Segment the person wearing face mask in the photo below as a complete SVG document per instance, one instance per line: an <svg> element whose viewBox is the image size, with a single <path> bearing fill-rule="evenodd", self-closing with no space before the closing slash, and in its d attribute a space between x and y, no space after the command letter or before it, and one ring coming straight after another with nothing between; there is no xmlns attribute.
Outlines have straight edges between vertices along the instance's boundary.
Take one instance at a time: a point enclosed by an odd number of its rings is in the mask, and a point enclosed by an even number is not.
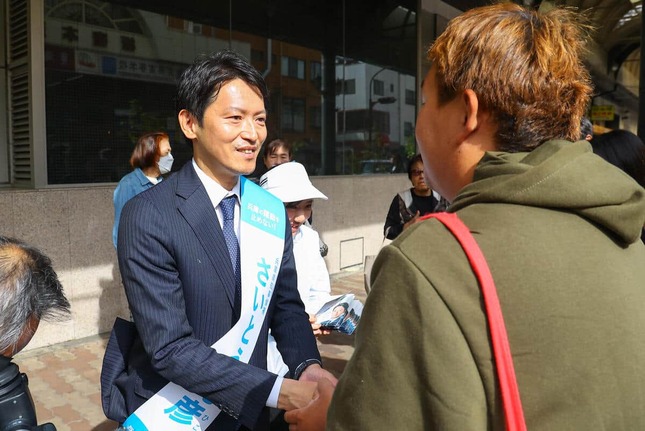
<svg viewBox="0 0 645 431"><path fill-rule="evenodd" d="M171 153L169 137L165 132L152 132L143 135L139 138L129 161L134 170L123 177L120 181L114 192L113 198L115 214L112 239L115 248L117 248L117 241L119 222L122 209L128 200L153 186L162 180L162 175L170 173L174 159Z"/></svg>

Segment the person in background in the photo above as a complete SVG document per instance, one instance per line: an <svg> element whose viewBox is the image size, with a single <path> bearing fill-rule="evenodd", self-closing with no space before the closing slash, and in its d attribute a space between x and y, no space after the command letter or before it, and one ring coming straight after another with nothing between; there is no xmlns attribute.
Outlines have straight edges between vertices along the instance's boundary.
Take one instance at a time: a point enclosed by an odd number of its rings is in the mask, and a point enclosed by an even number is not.
<svg viewBox="0 0 645 431"><path fill-rule="evenodd" d="M425 181L422 156L419 153L410 159L407 170L409 178L412 184L412 188L399 192L393 199L386 217L384 228L384 234L385 238L392 240L399 236L404 230L418 221L421 216L434 212L439 211L443 209L443 202L440 196L429 187Z"/></svg>
<svg viewBox="0 0 645 431"><path fill-rule="evenodd" d="M298 289L300 296L311 319L316 319L313 315L326 302L330 299L330 277L324 260L318 250L319 234L306 223L313 210L314 199L329 199L312 184L304 166L297 162L291 162L274 167L261 177L260 182L261 187L280 199L285 204L293 238L293 250L298 278ZM318 335L317 328L313 328Z"/></svg>
<svg viewBox="0 0 645 431"><path fill-rule="evenodd" d="M421 102L416 123L416 136L430 186L451 202L447 212L456 214L471 232L489 266L503 314L527 429L533 431L606 429L614 431L645 430L645 288L645 247L639 238L645 218L645 189L594 154L589 143L580 140L580 122L594 90L584 60L586 32L577 11L551 6L543 12L509 2L471 9L452 19L427 53L431 69L422 83ZM499 431L507 429L484 301L479 283L459 242L440 221L431 218L415 224L379 252L372 273L372 285L355 338L355 349L336 387L321 381L317 397L307 408L287 412L285 419L299 431L320 430L326 425L328 430Z"/></svg>
<svg viewBox="0 0 645 431"><path fill-rule="evenodd" d="M49 258L36 248L16 239L0 235L0 428L4 430L13 429L48 429L56 429L51 423L36 426L36 409L28 387L29 380L26 374L20 372L18 365L12 362L13 356L26 347L35 334L41 320L62 320L70 315L70 305L64 294L62 286Z"/></svg>
<svg viewBox="0 0 645 431"><path fill-rule="evenodd" d="M312 212L314 199L328 200L326 196L313 186L303 165L296 162L289 162L275 166L262 176L260 180L260 186L281 200L285 206L293 240L293 253L296 267L298 292L308 314L314 335L327 335L331 331L319 329L321 325L316 323L316 313L330 298L331 287L329 274L324 260L319 251L320 240L318 233L309 226L306 222ZM267 370L280 375L285 375L289 370L283 360L273 336L269 334L268 341ZM272 420L272 429L285 429L283 418L280 416Z"/></svg>
<svg viewBox="0 0 645 431"><path fill-rule="evenodd" d="M580 140L584 140L591 141L593 138L593 125L589 118L585 116L585 117L582 118L581 123L581 133Z"/></svg>
<svg viewBox="0 0 645 431"><path fill-rule="evenodd" d="M125 203L138 194L152 187L162 180L162 175L170 173L174 159L171 153L169 137L165 132L153 132L142 135L138 140L131 156L130 161L133 171L123 177L117 186L113 194L114 212L115 213L112 236L114 247L117 247L118 230L121 213Z"/></svg>
<svg viewBox="0 0 645 431"><path fill-rule="evenodd" d="M279 165L293 160L291 145L287 142L280 139L275 139L263 146L262 157L262 163L259 163L259 158L253 173L252 173L246 177L255 183L259 183L259 180L262 175L272 168Z"/></svg>
<svg viewBox="0 0 645 431"><path fill-rule="evenodd" d="M16 239L0 235L0 361L7 361L27 345L35 333L41 320L58 320L68 316L70 312L70 305L64 294L63 289L49 258L36 248Z"/></svg>
<svg viewBox="0 0 645 431"><path fill-rule="evenodd" d="M613 165L619 168L635 180L641 187L645 187L645 145L641 139L633 133L626 130L615 130L596 136L590 141L594 152ZM645 226L641 235L641 240L645 242Z"/></svg>
<svg viewBox="0 0 645 431"><path fill-rule="evenodd" d="M267 144L265 147L263 157L263 162L267 171L276 166L292 161L292 149L289 143L280 139L275 139Z"/></svg>
<svg viewBox="0 0 645 431"><path fill-rule="evenodd" d="M275 139L265 146L263 160L266 169L265 173L277 166L285 163L293 161L292 147L289 143L280 139ZM319 236L319 251L322 257L326 256L328 252L328 246ZM307 225L311 227L313 220L313 211L306 220Z"/></svg>

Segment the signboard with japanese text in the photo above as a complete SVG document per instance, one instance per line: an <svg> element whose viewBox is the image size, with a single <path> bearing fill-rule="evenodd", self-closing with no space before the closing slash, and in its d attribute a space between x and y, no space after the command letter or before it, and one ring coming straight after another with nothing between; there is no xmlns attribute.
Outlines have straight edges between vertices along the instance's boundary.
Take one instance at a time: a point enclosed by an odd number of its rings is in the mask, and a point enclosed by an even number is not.
<svg viewBox="0 0 645 431"><path fill-rule="evenodd" d="M615 107L612 105L595 105L591 107L591 115L590 117L592 121L613 121L615 113Z"/></svg>
<svg viewBox="0 0 645 431"><path fill-rule="evenodd" d="M174 84L181 73L188 65L144 59L107 54L103 54L85 50L56 49L48 45L46 57L51 68L74 70L80 73L127 79Z"/></svg>

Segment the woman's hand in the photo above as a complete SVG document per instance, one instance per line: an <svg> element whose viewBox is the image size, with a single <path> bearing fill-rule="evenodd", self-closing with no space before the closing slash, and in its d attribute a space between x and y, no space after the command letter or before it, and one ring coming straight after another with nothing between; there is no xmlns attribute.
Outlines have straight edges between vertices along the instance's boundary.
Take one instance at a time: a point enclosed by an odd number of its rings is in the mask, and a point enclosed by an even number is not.
<svg viewBox="0 0 645 431"><path fill-rule="evenodd" d="M309 320L311 324L313 332L315 336L322 335L327 335L331 333L331 330L325 329L321 329L321 325L318 323L316 323L316 316L312 314L309 315Z"/></svg>
<svg viewBox="0 0 645 431"><path fill-rule="evenodd" d="M404 231L406 229L418 221L420 217L420 213L418 210L416 213L408 222L404 223L403 228Z"/></svg>

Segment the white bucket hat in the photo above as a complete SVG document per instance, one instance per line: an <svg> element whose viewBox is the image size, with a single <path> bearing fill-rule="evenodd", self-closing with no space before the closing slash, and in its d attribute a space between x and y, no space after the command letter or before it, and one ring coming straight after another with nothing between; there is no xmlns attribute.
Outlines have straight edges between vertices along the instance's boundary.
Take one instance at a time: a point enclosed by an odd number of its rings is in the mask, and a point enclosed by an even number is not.
<svg viewBox="0 0 645 431"><path fill-rule="evenodd" d="M314 187L309 178L305 168L302 164L295 162L287 162L274 167L261 176L259 184L263 188L279 198L283 203L296 202L311 199L329 199L324 194Z"/></svg>

